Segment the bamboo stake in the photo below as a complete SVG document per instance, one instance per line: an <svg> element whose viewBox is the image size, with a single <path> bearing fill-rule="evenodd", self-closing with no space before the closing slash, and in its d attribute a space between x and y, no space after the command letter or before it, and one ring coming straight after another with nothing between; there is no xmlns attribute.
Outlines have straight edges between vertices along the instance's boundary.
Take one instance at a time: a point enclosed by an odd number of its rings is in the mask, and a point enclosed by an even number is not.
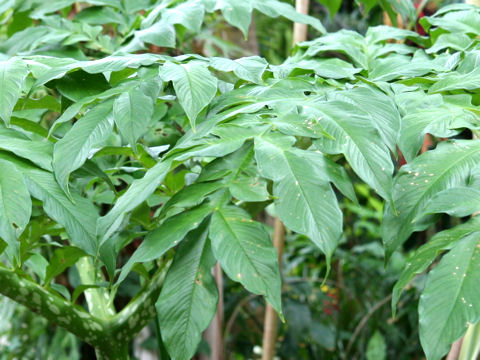
<svg viewBox="0 0 480 360"><path fill-rule="evenodd" d="M294 23L293 46L297 44L299 42L306 41L307 39L307 24L295 23ZM309 4L309 0L296 0L296 11L302 14L308 14Z"/></svg>
<svg viewBox="0 0 480 360"><path fill-rule="evenodd" d="M275 345L277 336L278 316L273 308L270 304L267 303L265 312L264 325L262 360L272 360L275 354ZM285 229L282 223L278 217L275 217L274 224L274 234L273 241L274 247L277 249L279 266L281 274L283 252L285 239ZM293 46L297 43L307 40L307 24L294 23ZM309 0L296 0L296 11L303 14L308 14L309 4Z"/></svg>

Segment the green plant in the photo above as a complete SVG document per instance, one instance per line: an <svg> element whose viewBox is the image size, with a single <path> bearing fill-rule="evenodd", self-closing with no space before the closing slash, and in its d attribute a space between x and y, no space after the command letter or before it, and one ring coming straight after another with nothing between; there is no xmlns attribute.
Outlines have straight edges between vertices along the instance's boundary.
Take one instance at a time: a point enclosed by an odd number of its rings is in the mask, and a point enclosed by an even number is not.
<svg viewBox="0 0 480 360"><path fill-rule="evenodd" d="M5 3L4 58L1 63L0 126L0 233L4 264L0 268L1 293L24 305L94 346L100 358L128 358L128 341L155 316L165 345L172 359L189 359L195 354L202 332L214 316L218 294L210 270L217 260L227 275L253 293L263 295L282 317L281 282L276 253L265 226L253 218L270 203L289 231L307 236L325 255L327 273L342 234L342 213L336 196L357 200L349 176L357 175L386 201L382 230L387 262L413 232L425 229L436 221L438 212L463 217L478 211L477 176L480 141L471 139L446 141L422 155L416 157L426 132L441 139L461 135L478 128L480 74L478 70L480 10L463 5L453 5L422 21L431 36L423 37L414 32L382 26L370 28L365 36L345 30L297 45L294 55L277 67L256 56L234 60L196 55L130 54L149 42L159 46L174 46L176 33L181 38L186 30L199 31L201 22L192 28L188 10L197 6L208 12L220 7L227 21L247 32L248 17L254 7L270 16L283 15L295 21L301 20L323 29L317 20L295 14L290 6L274 1L250 1L235 6L228 1L149 2L93 1L71 20L50 13L57 11L67 17L74 1ZM466 330L465 323L478 323L478 218L438 234L418 250L394 289L393 304L415 274L425 271L441 252L448 251L429 274L419 305L420 338L428 359L439 359ZM127 280L140 278L141 290L127 305L118 301ZM408 162L396 175L392 157L398 157L397 146ZM77 278L74 289L60 280L68 273ZM91 17L102 22L103 27L90 26ZM118 27L111 11L124 17ZM21 28L33 17L32 27Z"/></svg>

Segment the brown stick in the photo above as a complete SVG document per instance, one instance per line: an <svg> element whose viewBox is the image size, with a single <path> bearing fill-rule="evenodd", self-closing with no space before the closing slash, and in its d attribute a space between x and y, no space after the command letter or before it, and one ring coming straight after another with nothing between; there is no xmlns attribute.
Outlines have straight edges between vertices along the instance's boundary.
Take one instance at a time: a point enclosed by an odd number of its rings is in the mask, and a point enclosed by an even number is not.
<svg viewBox="0 0 480 360"><path fill-rule="evenodd" d="M263 345L262 360L271 360L275 354L275 346L277 335L278 316L273 308L270 304L267 304L266 309L264 322ZM281 274L282 262L282 258L284 246L285 230L281 221L276 216L274 223L274 230L273 243L278 253L278 261Z"/></svg>
<svg viewBox="0 0 480 360"><path fill-rule="evenodd" d="M277 335L278 316L273 308L269 303L266 306L264 322L263 345L262 360L272 360L275 353L275 346ZM274 234L273 243L278 253L278 261L281 274L282 262L282 258L284 246L285 229L282 223L278 217L275 217L274 226ZM294 23L293 46L299 42L305 41L307 38L307 24ZM309 4L309 0L296 0L296 11L303 14L308 14Z"/></svg>
<svg viewBox="0 0 480 360"><path fill-rule="evenodd" d="M307 38L307 25L305 24L298 23L294 23L293 46L294 46L299 42L305 41ZM304 14L308 14L309 4L309 0L297 0L296 3L296 8L297 12Z"/></svg>
<svg viewBox="0 0 480 360"><path fill-rule="evenodd" d="M211 323L205 332L204 337L210 346L210 357L203 355L201 356L201 360L224 360L224 353L222 332L223 322L224 307L223 294L223 276L221 267L218 262L213 269L213 274L216 281L219 293L219 299L215 316Z"/></svg>

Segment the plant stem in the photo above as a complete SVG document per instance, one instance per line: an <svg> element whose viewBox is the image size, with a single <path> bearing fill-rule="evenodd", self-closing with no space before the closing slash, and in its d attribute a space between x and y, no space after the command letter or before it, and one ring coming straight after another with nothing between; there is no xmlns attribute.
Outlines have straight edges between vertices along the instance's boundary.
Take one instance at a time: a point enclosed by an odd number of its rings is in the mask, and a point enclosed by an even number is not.
<svg viewBox="0 0 480 360"><path fill-rule="evenodd" d="M60 326L93 346L102 341L105 325L104 321L93 316L88 313L82 308L67 301L58 295L50 292L34 282L25 278L21 277L13 271L0 266L0 293L25 306L32 311L42 316L48 320Z"/></svg>

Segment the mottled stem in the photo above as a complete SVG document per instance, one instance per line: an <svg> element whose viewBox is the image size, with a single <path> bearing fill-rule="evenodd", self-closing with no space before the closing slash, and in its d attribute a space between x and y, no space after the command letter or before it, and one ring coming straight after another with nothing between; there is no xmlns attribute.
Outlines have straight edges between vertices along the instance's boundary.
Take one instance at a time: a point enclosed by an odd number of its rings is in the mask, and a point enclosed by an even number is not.
<svg viewBox="0 0 480 360"><path fill-rule="evenodd" d="M125 360L129 358L128 354L129 342L156 314L155 302L158 297L164 277L164 272L159 270L144 286L137 296L118 314L110 316L106 319L102 319L87 312L81 307L67 301L60 296L47 290L33 281L27 279L0 265L0 293L25 306L32 311L70 332L94 347L99 360ZM104 314L109 314L111 310L105 311L111 303L104 297L105 302L100 308L93 306L91 310ZM94 297L91 299L101 300L100 298ZM92 280L84 277L84 280Z"/></svg>
<svg viewBox="0 0 480 360"><path fill-rule="evenodd" d="M0 266L0 293L25 306L31 310L63 328L77 336L93 346L102 341L105 325L104 321L93 316L88 313L82 308L67 301L58 295L50 292L34 282L24 278L12 271Z"/></svg>

